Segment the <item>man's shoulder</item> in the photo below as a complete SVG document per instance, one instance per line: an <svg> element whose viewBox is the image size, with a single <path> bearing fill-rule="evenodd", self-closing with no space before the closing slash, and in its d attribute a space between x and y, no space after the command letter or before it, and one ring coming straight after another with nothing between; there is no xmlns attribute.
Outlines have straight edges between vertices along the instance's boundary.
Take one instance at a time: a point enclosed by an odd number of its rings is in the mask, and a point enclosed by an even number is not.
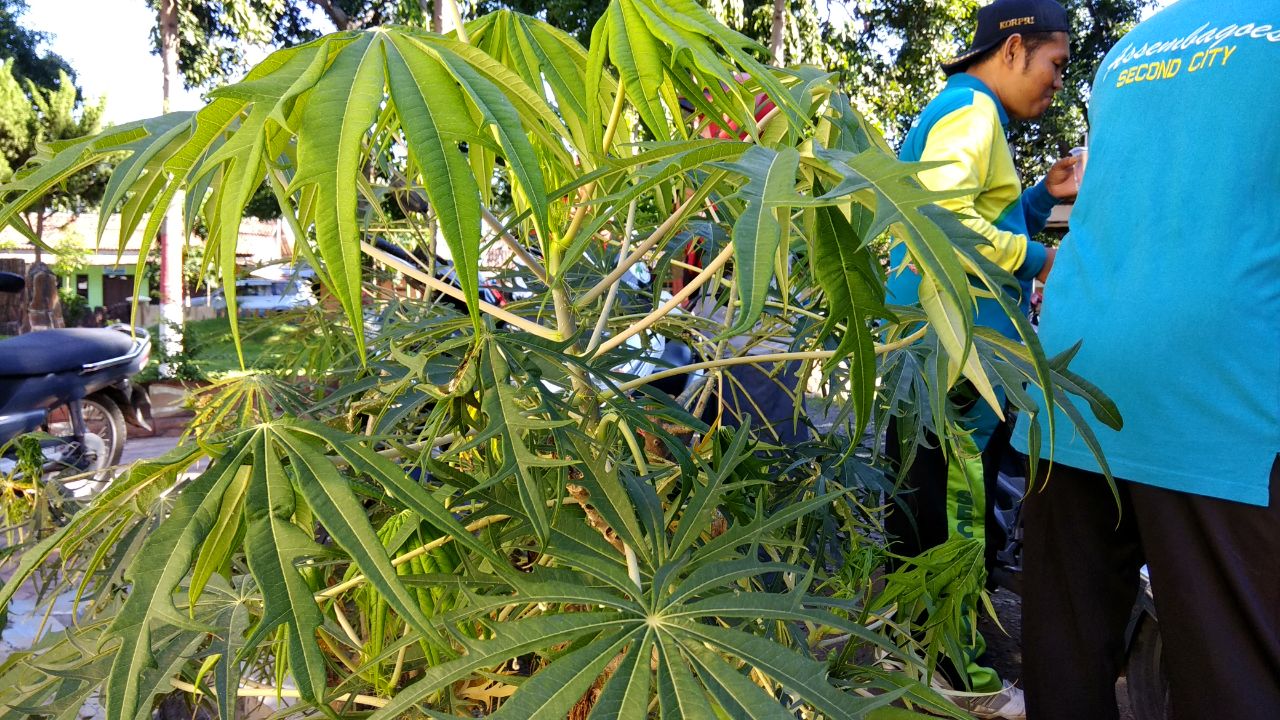
<svg viewBox="0 0 1280 720"><path fill-rule="evenodd" d="M906 139L900 157L907 161L914 161L922 157L931 142L945 141L942 138L988 136L1000 125L997 107L989 96L972 88L956 84L950 84L934 97L917 118Z"/></svg>
<svg viewBox="0 0 1280 720"><path fill-rule="evenodd" d="M967 87L957 86L949 86L938 94L926 107L916 123L926 130L944 119L950 118L983 123L984 125L999 124L999 115L994 101L986 94Z"/></svg>

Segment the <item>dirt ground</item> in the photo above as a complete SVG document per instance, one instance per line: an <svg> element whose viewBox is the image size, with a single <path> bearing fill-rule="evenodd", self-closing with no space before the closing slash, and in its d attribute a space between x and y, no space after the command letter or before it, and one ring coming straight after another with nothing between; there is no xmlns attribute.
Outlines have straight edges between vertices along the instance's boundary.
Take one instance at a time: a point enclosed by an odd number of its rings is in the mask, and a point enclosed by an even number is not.
<svg viewBox="0 0 1280 720"><path fill-rule="evenodd" d="M1021 601L1019 596L1001 588L991 597L999 620L999 626L989 618L984 616L979 620L979 628L987 644L991 665L1003 679L1016 683L1020 681L1022 676L1021 621ZM1120 712L1120 720L1135 720L1129 704L1126 680L1123 676L1117 683L1116 693Z"/></svg>

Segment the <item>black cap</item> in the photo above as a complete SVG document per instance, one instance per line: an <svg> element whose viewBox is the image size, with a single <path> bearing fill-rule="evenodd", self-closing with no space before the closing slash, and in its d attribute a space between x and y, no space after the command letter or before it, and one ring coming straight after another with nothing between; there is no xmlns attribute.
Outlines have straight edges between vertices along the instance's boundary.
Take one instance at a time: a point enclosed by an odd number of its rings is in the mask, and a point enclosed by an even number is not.
<svg viewBox="0 0 1280 720"><path fill-rule="evenodd" d="M1002 43L1012 35L1047 32L1070 32L1070 24L1067 12L1059 3L1052 0L997 0L979 9L977 28L970 48L954 58L942 63L942 68L948 76L963 71L974 57Z"/></svg>

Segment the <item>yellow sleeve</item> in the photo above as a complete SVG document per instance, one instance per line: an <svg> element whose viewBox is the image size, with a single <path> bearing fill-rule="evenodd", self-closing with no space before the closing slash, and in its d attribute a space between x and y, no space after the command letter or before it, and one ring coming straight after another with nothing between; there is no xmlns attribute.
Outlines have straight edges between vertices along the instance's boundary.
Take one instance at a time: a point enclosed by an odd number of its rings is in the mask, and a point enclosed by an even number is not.
<svg viewBox="0 0 1280 720"><path fill-rule="evenodd" d="M920 172L919 178L924 187L938 192L972 187L974 194L937 202L941 206L972 218L963 220L964 224L988 239L992 245L978 248L982 255L1012 274L1020 268L1026 257L1028 240L1026 236L1000 230L976 212L975 203L978 194L986 188L993 146L1000 129L998 120L979 107L971 105L957 110L940 119L930 130L921 158L921 162L946 161L950 164Z"/></svg>

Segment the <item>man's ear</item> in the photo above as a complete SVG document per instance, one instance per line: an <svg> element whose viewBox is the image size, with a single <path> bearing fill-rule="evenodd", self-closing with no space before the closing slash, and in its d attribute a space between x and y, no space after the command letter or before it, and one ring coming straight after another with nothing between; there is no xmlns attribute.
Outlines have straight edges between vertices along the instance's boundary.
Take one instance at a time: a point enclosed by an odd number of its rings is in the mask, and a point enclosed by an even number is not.
<svg viewBox="0 0 1280 720"><path fill-rule="evenodd" d="M1001 60L1007 67L1011 68L1016 67L1019 62L1019 58L1025 53L1025 46L1021 34L1015 34L1006 39L999 54Z"/></svg>

